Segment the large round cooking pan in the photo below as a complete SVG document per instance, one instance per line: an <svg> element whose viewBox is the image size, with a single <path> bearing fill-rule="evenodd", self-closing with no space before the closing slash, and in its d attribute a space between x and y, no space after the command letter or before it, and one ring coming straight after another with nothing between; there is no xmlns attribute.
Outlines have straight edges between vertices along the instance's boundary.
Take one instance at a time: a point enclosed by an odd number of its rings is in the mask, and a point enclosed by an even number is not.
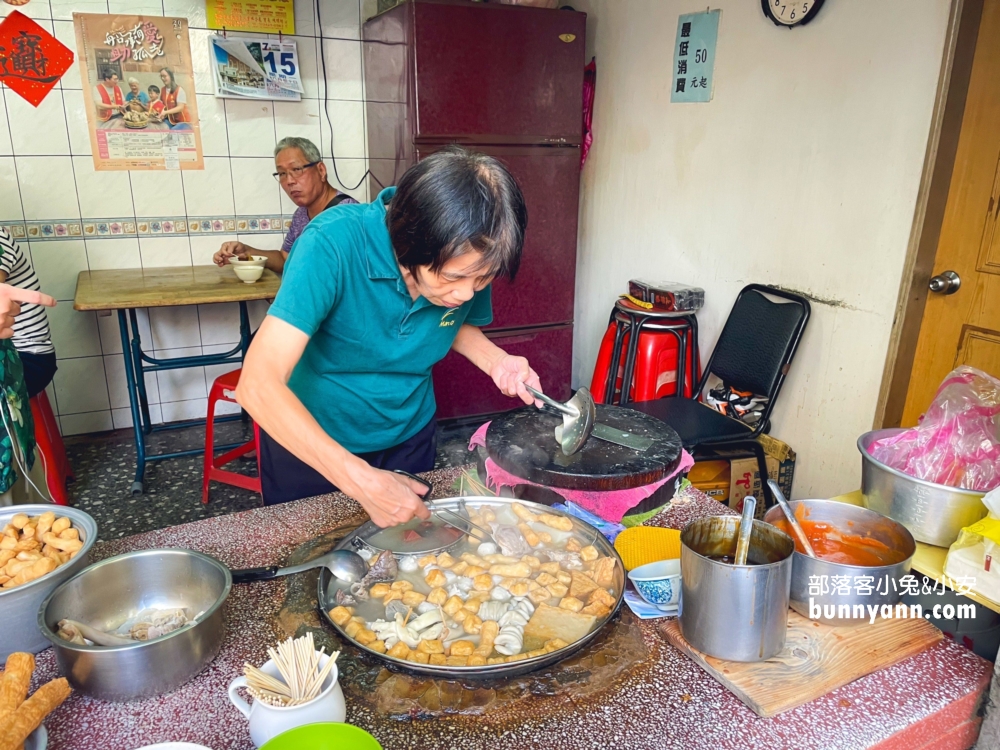
<svg viewBox="0 0 1000 750"><path fill-rule="evenodd" d="M545 505L528 501L505 498L469 496L435 500L430 505L435 508L445 508L463 515L466 506L473 508L487 507L502 508L517 502L537 513L548 513L566 516L572 520L574 525L573 534L595 546L602 556L610 556L616 560L614 583L616 600L610 614L597 622L596 627L587 635L564 648L547 654L509 663L480 666L458 667L415 663L380 653L368 648L349 637L344 630L330 619L329 612L336 604L334 597L338 584L326 568L322 568L318 582L318 603L324 618L343 638L346 642L376 658L403 670L448 679L488 679L522 675L566 659L591 642L616 615L622 603L625 585L624 566L614 547L596 529L577 518ZM339 542L335 548L355 550L357 546L356 540L362 540L379 529L369 521Z"/></svg>

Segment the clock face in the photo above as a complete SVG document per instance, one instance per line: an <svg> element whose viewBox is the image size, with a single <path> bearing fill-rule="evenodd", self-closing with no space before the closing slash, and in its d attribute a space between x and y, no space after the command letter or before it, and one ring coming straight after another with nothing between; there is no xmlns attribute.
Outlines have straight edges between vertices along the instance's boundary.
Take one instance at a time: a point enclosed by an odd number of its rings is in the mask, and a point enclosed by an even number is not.
<svg viewBox="0 0 1000 750"><path fill-rule="evenodd" d="M777 25L789 28L807 23L816 15L823 4L823 0L761 0L761 4L765 14Z"/></svg>

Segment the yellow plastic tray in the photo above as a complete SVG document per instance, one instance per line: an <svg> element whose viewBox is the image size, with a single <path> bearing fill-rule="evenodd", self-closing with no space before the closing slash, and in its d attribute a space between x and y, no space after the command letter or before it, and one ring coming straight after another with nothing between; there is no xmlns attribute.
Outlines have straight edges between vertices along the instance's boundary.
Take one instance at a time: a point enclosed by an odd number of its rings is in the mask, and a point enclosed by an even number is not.
<svg viewBox="0 0 1000 750"><path fill-rule="evenodd" d="M681 549L680 530L639 526L626 529L617 536L614 545L621 557L626 570L631 570L646 564L662 560L679 558Z"/></svg>

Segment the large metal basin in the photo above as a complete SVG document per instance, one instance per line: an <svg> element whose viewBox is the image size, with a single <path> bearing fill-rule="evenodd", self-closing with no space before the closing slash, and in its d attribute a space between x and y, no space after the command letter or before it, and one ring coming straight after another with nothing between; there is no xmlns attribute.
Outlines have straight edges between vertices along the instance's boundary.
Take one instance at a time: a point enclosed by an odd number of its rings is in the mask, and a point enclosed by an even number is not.
<svg viewBox="0 0 1000 750"><path fill-rule="evenodd" d="M898 552L898 562L881 566L864 566L835 563L794 551L790 596L791 609L808 618L831 625L856 625L870 622L871 606L877 611L884 605L898 604L902 591L898 580L908 573L916 546L910 532L901 524L871 510L831 500L801 500L788 503L794 512L805 505L804 520L827 523L847 534L872 537ZM773 524L785 519L780 507L774 507L765 514L764 521Z"/></svg>
<svg viewBox="0 0 1000 750"><path fill-rule="evenodd" d="M19 652L37 653L51 645L38 629L37 618L40 605L56 587L87 566L89 553L97 538L97 524L89 514L75 508L46 504L31 504L11 506L0 509L0 528L4 527L15 514L24 513L33 518L51 510L58 517L67 517L78 531L84 545L78 554L66 564L32 582L10 589L0 589L0 663L5 662L10 653Z"/></svg>
<svg viewBox="0 0 1000 750"><path fill-rule="evenodd" d="M867 432L859 438L857 444L862 456L862 491L866 507L901 523L908 529L916 540L937 546L948 547L956 540L962 528L973 524L985 516L988 511L981 500L986 493L946 486L918 479L883 464L870 455L868 448L875 441L898 434L904 430L896 428Z"/></svg>
<svg viewBox="0 0 1000 750"><path fill-rule="evenodd" d="M52 592L37 614L38 627L54 648L59 669L77 691L101 700L121 702L147 698L175 690L205 669L218 654L223 640L223 605L230 592L232 581L229 569L210 556L184 549L154 549L121 554L90 566ZM54 633L61 618L74 619L103 630L113 630L144 608L178 608L186 608L191 616L198 615L196 623L152 640L111 647L79 645L62 640Z"/></svg>

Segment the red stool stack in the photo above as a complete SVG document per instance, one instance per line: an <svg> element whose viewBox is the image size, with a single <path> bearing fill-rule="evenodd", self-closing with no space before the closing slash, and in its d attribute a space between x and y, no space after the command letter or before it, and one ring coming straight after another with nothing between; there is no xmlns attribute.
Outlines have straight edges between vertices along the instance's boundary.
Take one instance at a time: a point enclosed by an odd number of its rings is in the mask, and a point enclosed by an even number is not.
<svg viewBox="0 0 1000 750"><path fill-rule="evenodd" d="M76 478L68 461L58 425L45 391L43 390L29 400L33 418L37 457L42 461L49 495L57 505L68 505L67 480Z"/></svg>
<svg viewBox="0 0 1000 750"><path fill-rule="evenodd" d="M218 401L236 402L234 395L242 371L238 369L215 378L209 395L206 425L206 442L204 454L204 465L202 503L207 505L209 497L209 483L213 480L261 493L259 439L259 428L254 422L254 440L236 447L217 457L214 456L214 426L215 406ZM251 451L257 451L258 477L252 477L220 468Z"/></svg>
<svg viewBox="0 0 1000 750"><path fill-rule="evenodd" d="M628 401L644 401L682 394L689 399L700 376L700 362L697 339L697 320L694 312L670 312L642 308L626 300L618 300L600 348L590 389L597 403L625 405ZM633 332L638 332L633 342Z"/></svg>

